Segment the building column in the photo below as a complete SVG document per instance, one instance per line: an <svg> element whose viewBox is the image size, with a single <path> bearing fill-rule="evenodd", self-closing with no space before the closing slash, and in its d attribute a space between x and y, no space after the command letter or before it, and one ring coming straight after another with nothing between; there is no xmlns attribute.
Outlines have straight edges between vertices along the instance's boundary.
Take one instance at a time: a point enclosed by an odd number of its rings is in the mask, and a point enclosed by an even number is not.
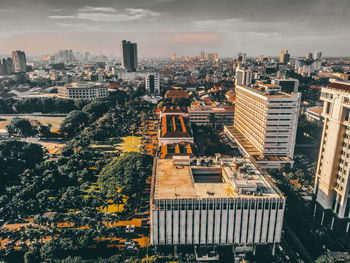
<svg viewBox="0 0 350 263"><path fill-rule="evenodd" d="M273 243L272 248L272 256L274 257L275 256L276 244L277 243Z"/></svg>
<svg viewBox="0 0 350 263"><path fill-rule="evenodd" d="M324 217L324 211L322 211L321 225L323 225Z"/></svg>
<svg viewBox="0 0 350 263"><path fill-rule="evenodd" d="M315 203L315 205L313 215L313 220L315 218L317 207L317 203Z"/></svg>
<svg viewBox="0 0 350 263"><path fill-rule="evenodd" d="M334 217L332 216L331 226L330 229L333 230L334 222Z"/></svg>
<svg viewBox="0 0 350 263"><path fill-rule="evenodd" d="M257 245L253 244L253 256L257 255L256 254L256 246Z"/></svg>

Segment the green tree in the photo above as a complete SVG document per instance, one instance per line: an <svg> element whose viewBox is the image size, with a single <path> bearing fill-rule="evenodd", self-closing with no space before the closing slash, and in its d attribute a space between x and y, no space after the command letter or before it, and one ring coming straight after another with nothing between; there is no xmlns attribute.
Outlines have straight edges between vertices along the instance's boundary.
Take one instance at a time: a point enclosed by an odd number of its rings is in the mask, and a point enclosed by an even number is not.
<svg viewBox="0 0 350 263"><path fill-rule="evenodd" d="M65 133L67 133L68 137L72 137L82 130L84 126L88 123L88 115L84 112L78 110L74 110L68 114L62 123L61 123L59 131Z"/></svg>
<svg viewBox="0 0 350 263"><path fill-rule="evenodd" d="M316 259L315 263L333 263L335 262L334 258L331 257L326 255L322 255Z"/></svg>
<svg viewBox="0 0 350 263"><path fill-rule="evenodd" d="M20 136L25 138L28 137L35 135L37 132L32 125L29 120L25 119L17 118L13 118L10 123L6 125L6 128L9 134L17 134Z"/></svg>

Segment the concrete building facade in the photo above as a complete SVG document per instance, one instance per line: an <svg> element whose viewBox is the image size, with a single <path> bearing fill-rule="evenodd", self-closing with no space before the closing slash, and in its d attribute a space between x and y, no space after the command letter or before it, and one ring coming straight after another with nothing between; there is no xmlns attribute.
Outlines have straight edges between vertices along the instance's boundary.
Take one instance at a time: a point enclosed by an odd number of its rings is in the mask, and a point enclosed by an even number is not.
<svg viewBox="0 0 350 263"><path fill-rule="evenodd" d="M160 95L160 75L157 73L148 73L145 78L145 85L146 91L152 94L159 95Z"/></svg>
<svg viewBox="0 0 350 263"><path fill-rule="evenodd" d="M291 94L283 93L280 86L272 84L259 84L255 87L236 86L236 93L235 118L233 127L225 127L225 132L231 140L235 141L243 153L247 156L254 157L259 165L266 168L276 168L285 163L293 164L294 151L298 120L300 104L301 94L295 91Z"/></svg>
<svg viewBox="0 0 350 263"><path fill-rule="evenodd" d="M96 83L92 82L74 82L72 83L71 83L61 87L57 87L59 97L70 99L85 99L90 100L95 99L106 98L108 95L108 91L107 87L103 86L97 86Z"/></svg>
<svg viewBox="0 0 350 263"><path fill-rule="evenodd" d="M280 242L285 204L285 198L256 167L249 159L239 158L214 160L211 165L203 165L203 160L192 160L190 165L185 165L179 168L176 160L166 159L156 159L152 178L151 201L151 244L156 246L169 245L229 245L242 247L248 250L253 249L256 245L275 244Z"/></svg>
<svg viewBox="0 0 350 263"><path fill-rule="evenodd" d="M321 90L321 99L324 103L323 107L322 116L324 119L324 123L317 168L314 192L316 196L316 203L314 215L318 217L323 225L342 234L349 233L350 229L350 135L350 83L334 82Z"/></svg>

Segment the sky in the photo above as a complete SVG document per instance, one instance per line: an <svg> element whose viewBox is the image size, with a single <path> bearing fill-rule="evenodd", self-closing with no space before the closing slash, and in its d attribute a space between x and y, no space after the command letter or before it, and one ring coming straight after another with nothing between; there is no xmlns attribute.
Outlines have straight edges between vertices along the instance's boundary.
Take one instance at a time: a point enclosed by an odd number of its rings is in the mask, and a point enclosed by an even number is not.
<svg viewBox="0 0 350 263"><path fill-rule="evenodd" d="M89 51L96 54L109 54L120 55L120 41L124 39L138 43L139 57L168 56L175 53L179 56L199 56L201 50L208 52L217 52L220 57L234 57L241 51L246 53L248 57L264 55L279 56L280 49L288 49L292 56L303 56L309 51L322 51L325 56L350 56L350 0L0 0L0 54L5 54L17 49L24 50L28 55L41 54L52 54L61 49L72 49L76 51Z"/></svg>

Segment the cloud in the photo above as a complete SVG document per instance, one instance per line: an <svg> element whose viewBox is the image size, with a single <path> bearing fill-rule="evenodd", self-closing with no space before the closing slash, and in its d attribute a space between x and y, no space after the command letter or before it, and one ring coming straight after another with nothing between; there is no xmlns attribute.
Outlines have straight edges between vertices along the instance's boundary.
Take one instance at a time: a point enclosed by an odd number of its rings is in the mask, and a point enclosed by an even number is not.
<svg viewBox="0 0 350 263"><path fill-rule="evenodd" d="M52 15L48 16L48 18L53 19L72 19L76 18L76 16L66 15Z"/></svg>
<svg viewBox="0 0 350 263"><path fill-rule="evenodd" d="M96 22L122 22L139 20L144 19L151 19L156 17L160 15L160 13L146 9L138 8L115 9L110 7L98 7L86 6L86 7L79 9L75 15L51 15L47 18L54 19L71 19L90 20Z"/></svg>
<svg viewBox="0 0 350 263"><path fill-rule="evenodd" d="M85 7L78 10L80 12L110 12L114 13L118 11L114 8L110 7L97 7L89 6L85 6Z"/></svg>

